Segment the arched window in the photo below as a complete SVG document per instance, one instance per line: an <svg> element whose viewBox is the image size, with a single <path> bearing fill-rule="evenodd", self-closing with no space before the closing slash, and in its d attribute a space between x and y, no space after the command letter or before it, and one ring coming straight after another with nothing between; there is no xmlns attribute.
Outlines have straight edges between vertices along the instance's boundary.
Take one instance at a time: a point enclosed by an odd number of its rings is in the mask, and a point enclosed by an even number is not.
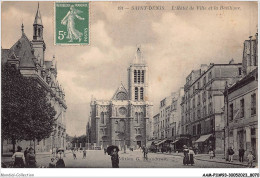
<svg viewBox="0 0 260 178"><path fill-rule="evenodd" d="M140 70L138 70L138 83L140 83Z"/></svg>
<svg viewBox="0 0 260 178"><path fill-rule="evenodd" d="M141 82L144 83L144 72L146 71L142 70L141 78Z"/></svg>
<svg viewBox="0 0 260 178"><path fill-rule="evenodd" d="M143 100L143 87L141 87L140 90L140 99Z"/></svg>
<svg viewBox="0 0 260 178"><path fill-rule="evenodd" d="M41 30L42 29L38 28L38 35L40 38L41 34Z"/></svg>
<svg viewBox="0 0 260 178"><path fill-rule="evenodd" d="M38 28L34 27L34 36L38 35L37 34L37 29Z"/></svg>
<svg viewBox="0 0 260 178"><path fill-rule="evenodd" d="M144 116L143 112L141 112L139 118L141 119L139 120L143 120Z"/></svg>
<svg viewBox="0 0 260 178"><path fill-rule="evenodd" d="M138 89L139 88L135 87L135 100L138 100Z"/></svg>
<svg viewBox="0 0 260 178"><path fill-rule="evenodd" d="M102 111L100 118L101 116L101 123L104 124L104 113Z"/></svg>
<svg viewBox="0 0 260 178"><path fill-rule="evenodd" d="M134 83L138 82L137 81L137 72L138 71L134 70Z"/></svg>
<svg viewBox="0 0 260 178"><path fill-rule="evenodd" d="M136 111L135 116L135 122L138 123L138 113Z"/></svg>

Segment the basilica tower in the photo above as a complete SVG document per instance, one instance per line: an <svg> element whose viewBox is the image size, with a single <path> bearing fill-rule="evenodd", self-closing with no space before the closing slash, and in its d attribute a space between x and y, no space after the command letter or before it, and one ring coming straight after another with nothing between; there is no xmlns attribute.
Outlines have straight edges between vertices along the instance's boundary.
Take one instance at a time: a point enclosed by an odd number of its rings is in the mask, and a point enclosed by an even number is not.
<svg viewBox="0 0 260 178"><path fill-rule="evenodd" d="M34 54L36 58L37 58L40 63L41 66L43 66L44 62L44 53L46 48L45 43L43 39L43 28L41 16L39 7L39 3L38 2L38 6L34 22L33 27L33 38L32 43L34 51Z"/></svg>
<svg viewBox="0 0 260 178"><path fill-rule="evenodd" d="M148 101L148 68L146 62L144 61L142 52L140 47L138 47L136 53L136 55L133 61L128 69L128 82L129 96L129 100L143 102Z"/></svg>

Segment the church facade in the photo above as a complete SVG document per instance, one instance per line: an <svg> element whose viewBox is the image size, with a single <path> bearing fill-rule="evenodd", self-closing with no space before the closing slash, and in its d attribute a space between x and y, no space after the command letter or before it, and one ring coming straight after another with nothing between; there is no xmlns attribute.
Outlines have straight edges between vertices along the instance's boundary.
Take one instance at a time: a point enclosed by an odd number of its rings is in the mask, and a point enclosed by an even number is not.
<svg viewBox="0 0 260 178"><path fill-rule="evenodd" d="M133 148L137 148L146 145L149 136L150 130L149 126L152 114L151 112L152 108L152 104L149 102L148 91L149 84L148 83L148 67L146 63L143 58L142 53L140 48L137 48L136 55L133 61L130 65L128 69L128 88L126 89L122 82L110 100L100 100L92 99L90 105L91 109L90 116L91 137L91 141L94 146L106 147L110 145L118 145L121 149L124 145Z"/></svg>
<svg viewBox="0 0 260 178"><path fill-rule="evenodd" d="M22 23L22 34L20 39L9 49L2 49L2 53L1 64L8 63L16 68L23 76L28 77L34 78L38 83L42 87L47 91L47 96L51 104L54 108L56 112L55 118L57 119L54 127L54 131L49 138L43 140L29 141L20 141L15 144L21 146L24 151L26 147L33 147L35 146L36 152L44 152L49 151L54 148L59 147L66 148L66 113L67 107L65 99L65 93L57 79L57 67L54 55L52 60L45 60L45 55L46 47L43 36L43 26L39 6L38 7L34 21L33 26L33 39L31 42L24 32L24 27ZM12 144L10 140L4 140L2 147L4 153L12 152Z"/></svg>

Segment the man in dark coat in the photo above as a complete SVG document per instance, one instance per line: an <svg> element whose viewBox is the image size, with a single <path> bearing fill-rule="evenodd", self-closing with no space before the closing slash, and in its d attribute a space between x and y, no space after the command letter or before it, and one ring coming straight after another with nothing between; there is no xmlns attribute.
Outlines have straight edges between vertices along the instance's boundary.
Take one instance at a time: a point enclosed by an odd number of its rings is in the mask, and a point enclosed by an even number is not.
<svg viewBox="0 0 260 178"><path fill-rule="evenodd" d="M111 154L112 167L115 168L119 168L119 158L118 151L115 149L114 148Z"/></svg>
<svg viewBox="0 0 260 178"><path fill-rule="evenodd" d="M242 147L239 149L239 161L242 162L243 162L244 158L243 160L245 151Z"/></svg>

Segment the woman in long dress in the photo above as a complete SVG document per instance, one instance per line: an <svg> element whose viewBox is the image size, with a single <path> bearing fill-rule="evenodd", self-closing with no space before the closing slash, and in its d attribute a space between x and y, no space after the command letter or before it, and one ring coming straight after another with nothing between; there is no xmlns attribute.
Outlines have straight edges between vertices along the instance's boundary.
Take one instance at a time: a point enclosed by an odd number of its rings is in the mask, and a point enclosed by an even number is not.
<svg viewBox="0 0 260 178"><path fill-rule="evenodd" d="M75 18L78 18L79 20L83 20L85 19L81 17L77 14L82 13L82 11L75 9L74 5L73 4L70 8L70 9L66 16L62 19L61 24L66 25L67 25L67 31L68 33L66 38L69 39L69 42L73 42L73 40L79 40L80 43L81 39L81 38L83 34L76 29L75 26Z"/></svg>
<svg viewBox="0 0 260 178"><path fill-rule="evenodd" d="M13 154L12 159L14 159L14 165L12 165L16 168L23 168L25 167L24 162L25 158L24 157L24 153L20 152L22 151L22 149L19 145L17 148L17 151Z"/></svg>
<svg viewBox="0 0 260 178"><path fill-rule="evenodd" d="M188 165L189 163L189 153L188 155L189 151L189 150L187 146L186 145L182 146L184 147L183 153L184 153L183 163L184 165Z"/></svg>

